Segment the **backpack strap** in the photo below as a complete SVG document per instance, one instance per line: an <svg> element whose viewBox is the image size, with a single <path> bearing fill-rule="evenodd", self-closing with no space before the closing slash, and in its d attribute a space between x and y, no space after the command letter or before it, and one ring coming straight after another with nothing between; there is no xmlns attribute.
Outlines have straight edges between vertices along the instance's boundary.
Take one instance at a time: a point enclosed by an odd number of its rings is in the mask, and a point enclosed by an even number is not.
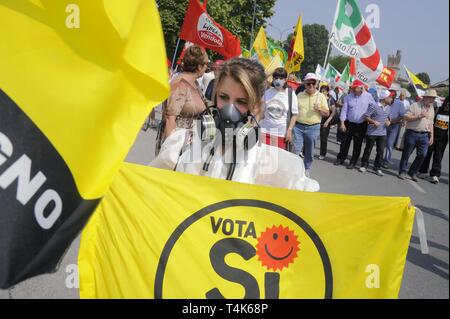
<svg viewBox="0 0 450 319"><path fill-rule="evenodd" d="M286 129L289 129L290 121L291 123L292 113L293 94L293 92L292 88L289 87L288 90L288 102L289 108L287 116L287 122ZM286 150L290 152L292 147L290 144L292 143L286 143Z"/></svg>
<svg viewBox="0 0 450 319"><path fill-rule="evenodd" d="M293 96L293 90L290 88L288 88L288 102L289 108L287 116L287 125L286 127L288 130L290 122L292 117L292 107L293 99L292 94Z"/></svg>

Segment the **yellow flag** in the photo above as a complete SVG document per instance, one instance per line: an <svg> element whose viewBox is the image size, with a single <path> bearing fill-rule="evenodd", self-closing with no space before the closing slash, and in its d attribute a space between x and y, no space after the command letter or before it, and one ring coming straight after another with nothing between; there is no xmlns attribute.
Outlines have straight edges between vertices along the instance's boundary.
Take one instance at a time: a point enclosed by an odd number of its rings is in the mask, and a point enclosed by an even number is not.
<svg viewBox="0 0 450 319"><path fill-rule="evenodd" d="M178 173L125 163L82 235L79 257L80 292L82 298L235 298L398 298L413 224L414 209L409 209L410 198L355 196L300 192L238 183Z"/></svg>
<svg viewBox="0 0 450 319"><path fill-rule="evenodd" d="M304 50L303 31L302 21L302 17L300 14L298 21L294 34L292 41L293 42L293 46L291 49L292 52L290 53L289 60L286 67L288 73L296 72L300 71L301 64L304 60L305 56Z"/></svg>
<svg viewBox="0 0 450 319"><path fill-rule="evenodd" d="M43 0L1 0L0 5L0 203L0 243L10 243L4 246L0 260L0 287L6 287L32 275L53 270L64 250L82 228L117 172L151 108L167 97L169 88L163 35L155 0L112 1L108 0L77 0L65 1Z"/></svg>
<svg viewBox="0 0 450 319"><path fill-rule="evenodd" d="M413 73L409 70L408 70L405 65L405 69L409 78L411 83L417 88L415 89L424 90L425 90L429 88L429 85L426 84L422 81Z"/></svg>
<svg viewBox="0 0 450 319"><path fill-rule="evenodd" d="M272 58L269 52L268 44L266 35L265 31L263 27L261 27L255 40L253 45L253 49L256 53L258 56L259 62L266 68L270 65Z"/></svg>

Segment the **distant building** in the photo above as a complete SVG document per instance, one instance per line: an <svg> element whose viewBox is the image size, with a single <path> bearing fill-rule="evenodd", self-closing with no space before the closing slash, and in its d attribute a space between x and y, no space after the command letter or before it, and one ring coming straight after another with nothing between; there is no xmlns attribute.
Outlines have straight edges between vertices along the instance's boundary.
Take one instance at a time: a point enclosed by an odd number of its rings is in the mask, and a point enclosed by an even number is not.
<svg viewBox="0 0 450 319"><path fill-rule="evenodd" d="M401 90L402 86L409 83L409 79L405 79L400 76L402 68L401 59L402 61L402 52L401 50L397 50L396 55L388 55L388 60L387 67L395 71L396 73L394 81L391 87L391 89L398 90L396 91Z"/></svg>
<svg viewBox="0 0 450 319"><path fill-rule="evenodd" d="M401 64L402 54L401 50L397 50L397 51L396 55L388 55L388 62L387 67L396 71L395 82L397 82L400 74L401 68Z"/></svg>
<svg viewBox="0 0 450 319"><path fill-rule="evenodd" d="M447 80L441 81L430 86L430 88L434 89L436 90L438 94L448 93L449 87L449 79L445 79Z"/></svg>

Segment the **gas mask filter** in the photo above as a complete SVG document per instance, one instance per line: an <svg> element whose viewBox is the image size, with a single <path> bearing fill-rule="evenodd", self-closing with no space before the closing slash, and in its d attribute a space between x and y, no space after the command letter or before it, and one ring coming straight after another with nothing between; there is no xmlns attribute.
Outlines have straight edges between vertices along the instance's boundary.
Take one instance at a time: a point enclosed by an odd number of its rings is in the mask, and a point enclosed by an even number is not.
<svg viewBox="0 0 450 319"><path fill-rule="evenodd" d="M222 139L222 145L227 145L232 143L234 138L236 138L236 147L239 148L249 149L255 145L258 139L258 131L249 120L252 115L249 113L242 115L239 111L232 103L224 106L220 109L213 107L208 109L205 113L200 116L201 125L199 125L200 129L201 138L203 142L209 142L215 140L218 136L217 131L220 131Z"/></svg>

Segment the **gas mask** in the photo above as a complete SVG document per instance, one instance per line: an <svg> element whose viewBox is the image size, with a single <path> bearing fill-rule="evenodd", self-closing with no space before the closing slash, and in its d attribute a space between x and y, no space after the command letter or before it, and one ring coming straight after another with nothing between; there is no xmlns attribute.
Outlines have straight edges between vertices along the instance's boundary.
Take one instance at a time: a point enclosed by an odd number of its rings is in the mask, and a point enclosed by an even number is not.
<svg viewBox="0 0 450 319"><path fill-rule="evenodd" d="M243 148L247 150L254 146L258 138L258 131L249 120L249 117L254 117L249 113L242 115L239 111L232 103L224 106L220 109L213 107L205 111L200 117L201 125L199 125L201 139L205 142L212 141L219 137L217 133L219 130L221 137L223 146L232 144L234 139L238 149Z"/></svg>
<svg viewBox="0 0 450 319"><path fill-rule="evenodd" d="M233 104L229 104L222 107L219 111L219 116L217 126L222 135L222 145L228 145L233 142L233 138L238 131L248 120L248 114L242 115L239 111Z"/></svg>
<svg viewBox="0 0 450 319"><path fill-rule="evenodd" d="M273 79L273 84L275 88L279 89L284 87L285 83L286 83L285 80L281 79L275 79L274 81Z"/></svg>
<svg viewBox="0 0 450 319"><path fill-rule="evenodd" d="M227 180L232 180L237 160L237 154L239 150L250 150L258 141L258 129L249 121L249 117L253 117L249 111L246 115L242 115L234 105L230 104L224 106L220 109L214 107L206 110L200 117L199 133L203 142L215 144L210 151L210 153L203 165L203 170L208 172L210 164L215 152L216 148L220 146L227 148L232 146L232 161L227 176Z"/></svg>

